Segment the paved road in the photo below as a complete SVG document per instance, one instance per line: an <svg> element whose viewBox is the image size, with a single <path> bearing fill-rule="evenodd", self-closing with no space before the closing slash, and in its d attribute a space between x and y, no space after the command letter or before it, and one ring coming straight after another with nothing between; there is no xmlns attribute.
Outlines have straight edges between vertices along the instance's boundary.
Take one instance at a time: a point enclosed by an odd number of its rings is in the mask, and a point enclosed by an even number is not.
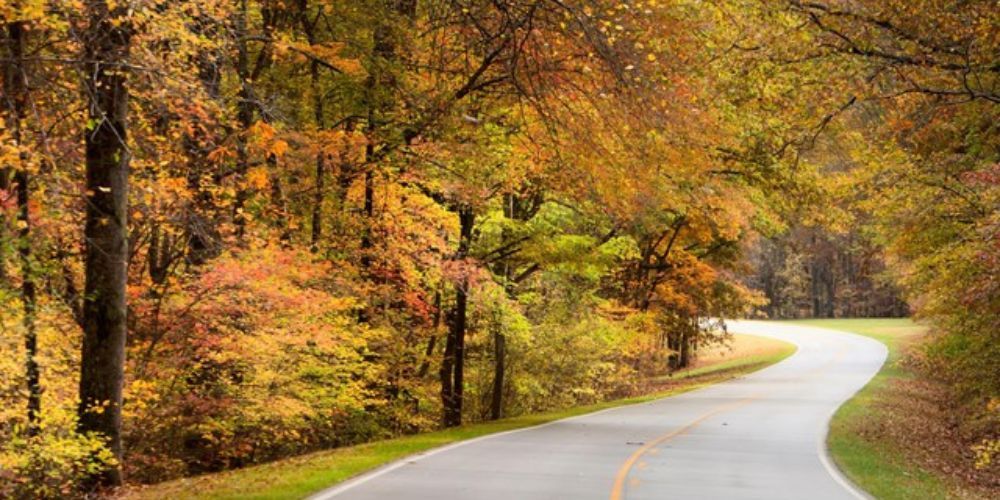
<svg viewBox="0 0 1000 500"><path fill-rule="evenodd" d="M745 377L689 393L644 404L618 408L456 444L398 462L316 495L313 499L519 500L526 499L842 499L863 497L843 480L827 459L823 443L831 413L876 374L887 354L883 345L866 337L780 323L732 322L730 330L788 341L797 345L799 350L785 361Z"/></svg>

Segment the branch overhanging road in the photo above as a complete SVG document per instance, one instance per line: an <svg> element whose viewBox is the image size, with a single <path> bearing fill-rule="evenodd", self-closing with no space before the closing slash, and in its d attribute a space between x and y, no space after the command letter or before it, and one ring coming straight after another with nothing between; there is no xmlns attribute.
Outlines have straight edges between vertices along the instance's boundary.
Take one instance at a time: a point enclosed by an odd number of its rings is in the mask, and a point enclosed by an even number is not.
<svg viewBox="0 0 1000 500"><path fill-rule="evenodd" d="M780 363L746 376L688 393L643 404L621 407L454 444L399 461L314 495L312 499L415 499L419 500L560 499L834 499L864 498L863 494L849 484L830 463L824 445L829 420L835 410L873 377L887 358L887 349L879 342L857 335L783 323L741 321L728 323L730 331L784 340L799 346L796 353Z"/></svg>

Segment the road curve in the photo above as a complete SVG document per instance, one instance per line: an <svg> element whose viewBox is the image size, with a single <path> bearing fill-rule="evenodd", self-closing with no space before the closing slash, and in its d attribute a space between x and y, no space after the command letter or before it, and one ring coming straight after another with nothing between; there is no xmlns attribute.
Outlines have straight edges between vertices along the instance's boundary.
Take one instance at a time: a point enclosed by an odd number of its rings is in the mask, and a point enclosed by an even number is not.
<svg viewBox="0 0 1000 500"><path fill-rule="evenodd" d="M787 341L798 346L797 352L786 360L753 374L688 393L643 404L615 408L534 427L492 435L447 446L399 461L312 496L313 500L340 499L488 500L493 499L598 499L602 500L682 498L699 499L836 499L863 498L862 494L847 483L829 462L824 445L829 418L837 408L870 380L882 365L888 352L882 343L857 335L784 323L741 321L731 322L729 330Z"/></svg>

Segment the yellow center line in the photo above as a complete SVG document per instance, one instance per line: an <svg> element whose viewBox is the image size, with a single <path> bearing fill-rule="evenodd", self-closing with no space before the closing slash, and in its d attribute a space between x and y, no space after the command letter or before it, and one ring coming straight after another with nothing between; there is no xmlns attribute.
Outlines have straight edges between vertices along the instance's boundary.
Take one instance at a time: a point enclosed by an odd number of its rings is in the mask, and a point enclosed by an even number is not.
<svg viewBox="0 0 1000 500"><path fill-rule="evenodd" d="M645 444L633 453L623 464L617 473L610 497L611 500L622 500L624 489L628 474L642 456L654 448L668 441L693 429L706 420L720 413L741 407L759 398L759 395L754 395L736 402L721 406L701 416L683 427L663 435Z"/></svg>
<svg viewBox="0 0 1000 500"><path fill-rule="evenodd" d="M652 441L645 444L633 453L623 464L616 474L614 483L609 500L622 500L627 478L631 470L642 456L664 443L693 429L709 418L718 414L744 406L761 397L761 394L755 394L731 404L721 406L701 416L685 426L658 437ZM840 346L833 359L799 377L803 378L810 377L838 362L842 359L847 350L847 346Z"/></svg>

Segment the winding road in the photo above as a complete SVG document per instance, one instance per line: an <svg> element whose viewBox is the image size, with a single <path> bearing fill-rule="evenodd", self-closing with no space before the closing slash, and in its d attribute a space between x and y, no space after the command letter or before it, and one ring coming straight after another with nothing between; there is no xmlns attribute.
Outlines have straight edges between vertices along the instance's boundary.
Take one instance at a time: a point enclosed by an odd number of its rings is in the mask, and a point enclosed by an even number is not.
<svg viewBox="0 0 1000 500"><path fill-rule="evenodd" d="M731 331L788 341L798 346L796 353L782 362L749 375L692 392L647 403L616 408L450 445L399 461L312 496L313 500L338 499L516 500L541 499L831 499L865 498L830 463L824 445L829 419L835 410L873 377L886 359L887 349L877 341L857 335L783 323L742 321L729 323Z"/></svg>

